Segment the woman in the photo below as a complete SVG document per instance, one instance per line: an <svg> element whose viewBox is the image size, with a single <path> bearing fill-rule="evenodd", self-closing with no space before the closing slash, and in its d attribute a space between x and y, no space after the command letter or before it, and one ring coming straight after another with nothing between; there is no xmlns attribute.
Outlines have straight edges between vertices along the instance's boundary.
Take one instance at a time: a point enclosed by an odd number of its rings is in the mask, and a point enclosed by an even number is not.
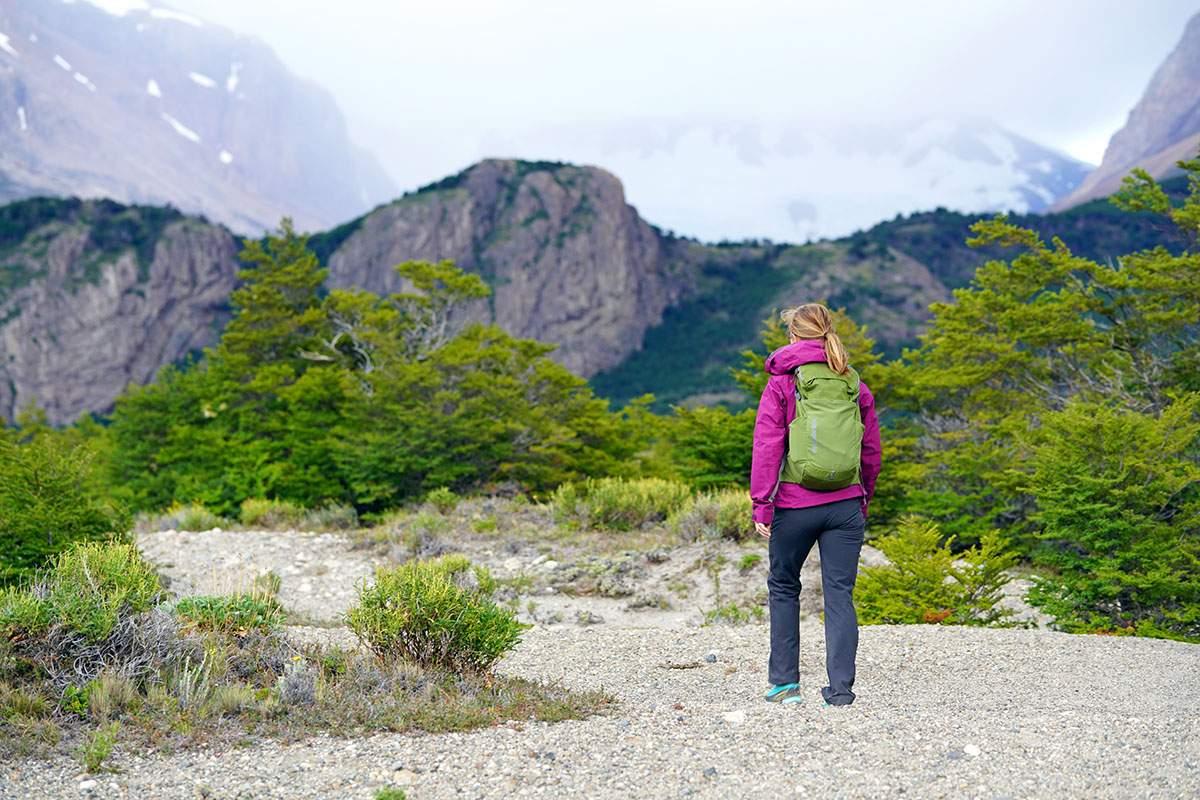
<svg viewBox="0 0 1200 800"><path fill-rule="evenodd" d="M764 362L770 376L760 401L755 424L751 478L752 517L758 534L769 539L769 573L770 649L768 702L799 702L799 603L801 567L815 542L819 548L824 599L828 684L820 691L829 705L852 704L858 631L852 595L864 533L867 510L881 466L881 444L873 397L849 365L845 349L833 328L832 316L825 306L812 302L784 312L790 343L776 350ZM802 419L796 422L798 401Z"/></svg>

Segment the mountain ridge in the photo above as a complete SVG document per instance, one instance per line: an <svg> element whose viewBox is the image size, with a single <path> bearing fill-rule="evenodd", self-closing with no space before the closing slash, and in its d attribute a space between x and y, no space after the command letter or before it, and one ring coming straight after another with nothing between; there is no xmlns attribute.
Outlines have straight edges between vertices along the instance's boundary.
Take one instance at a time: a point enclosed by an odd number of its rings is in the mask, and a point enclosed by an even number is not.
<svg viewBox="0 0 1200 800"><path fill-rule="evenodd" d="M917 341L932 302L946 300L990 254L965 247L969 223L982 216L938 210L895 219L842 239L806 245L748 242L705 244L666 233L647 222L626 202L619 179L598 167L489 159L310 238L312 248L330 269L329 285L389 292L405 288L391 267L404 260L451 258L492 285L492 297L469 310L473 317L558 346L552 357L589 379L600 394L620 404L647 391L657 395L659 409L675 403L744 403L728 372L742 348L755 345L760 321L774 309L814 298L847 308L891 356ZM8 357L0 366L0 415L9 419L33 401L45 407L52 422L68 423L84 412L105 412L127 383L150 381L157 369L214 344L228 315L227 298L237 279L237 238L222 226L167 208L127 206L108 200L40 199L0 206L0 337ZM1063 238L1083 255L1111 258L1165 239L1154 221L1094 202L1064 214L1012 218Z"/></svg>
<svg viewBox="0 0 1200 800"><path fill-rule="evenodd" d="M1124 176L1137 167L1145 169L1154 177L1161 178L1177 173L1177 162L1195 158L1200 150L1200 94L1195 90L1200 83L1200 12L1189 20L1179 42L1156 70L1138 102L1130 112L1123 127L1111 136L1101 164L1072 193L1055 204L1051 210L1065 210L1081 203L1111 194L1119 189Z"/></svg>
<svg viewBox="0 0 1200 800"><path fill-rule="evenodd" d="M291 75L266 44L150 3L106 3L110 12L90 3L49 0L0 6L0 117L0 200L42 195L106 197L133 204L170 204L221 222L242 233L260 234L286 215L307 227L326 227L366 209L396 192L380 166L350 141L342 114L330 95L314 83Z"/></svg>

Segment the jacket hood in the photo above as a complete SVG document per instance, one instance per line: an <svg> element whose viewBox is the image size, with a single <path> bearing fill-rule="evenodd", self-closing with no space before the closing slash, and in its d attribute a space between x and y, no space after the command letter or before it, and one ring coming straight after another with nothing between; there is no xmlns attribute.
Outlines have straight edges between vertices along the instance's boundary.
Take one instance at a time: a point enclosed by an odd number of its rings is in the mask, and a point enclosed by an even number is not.
<svg viewBox="0 0 1200 800"><path fill-rule="evenodd" d="M823 339L802 339L784 346L776 350L767 357L764 363L764 370L771 375L779 375L790 374L801 364L817 362L826 363L826 358Z"/></svg>

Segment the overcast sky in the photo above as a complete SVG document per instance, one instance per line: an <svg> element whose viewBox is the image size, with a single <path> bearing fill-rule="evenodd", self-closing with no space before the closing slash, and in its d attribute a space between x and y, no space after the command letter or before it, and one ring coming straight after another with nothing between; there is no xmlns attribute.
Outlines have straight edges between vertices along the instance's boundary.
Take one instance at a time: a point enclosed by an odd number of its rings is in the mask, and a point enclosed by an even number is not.
<svg viewBox="0 0 1200 800"><path fill-rule="evenodd" d="M873 119L931 114L988 116L1012 131L1094 163L1199 5L1199 0L957 0L786 2L779 0L607 0L600 2L552 0L175 0L174 6L267 41L293 70L328 87L346 113L353 138L376 153L403 189L439 177L486 155L487 142L512 140L524 131L619 125L645 118L703 117L742 122Z"/></svg>

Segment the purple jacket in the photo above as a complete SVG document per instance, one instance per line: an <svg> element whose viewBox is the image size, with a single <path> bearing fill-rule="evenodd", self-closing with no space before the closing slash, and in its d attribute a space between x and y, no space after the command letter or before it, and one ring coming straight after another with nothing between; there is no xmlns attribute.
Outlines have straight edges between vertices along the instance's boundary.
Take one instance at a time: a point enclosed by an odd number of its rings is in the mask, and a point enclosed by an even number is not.
<svg viewBox="0 0 1200 800"><path fill-rule="evenodd" d="M807 363L826 362L823 340L804 339L780 348L766 358L764 368L770 375L760 401L755 424L750 484L754 522L771 523L775 507L798 508L814 506L856 497L862 498L864 514L868 503L873 496L877 477L881 469L881 447L879 426L872 395L865 383L861 384L859 402L864 430L861 453L861 484L834 491L811 490L794 483L782 482L772 504L770 497L775 488L786 446L789 424L796 416L793 372L797 366Z"/></svg>

